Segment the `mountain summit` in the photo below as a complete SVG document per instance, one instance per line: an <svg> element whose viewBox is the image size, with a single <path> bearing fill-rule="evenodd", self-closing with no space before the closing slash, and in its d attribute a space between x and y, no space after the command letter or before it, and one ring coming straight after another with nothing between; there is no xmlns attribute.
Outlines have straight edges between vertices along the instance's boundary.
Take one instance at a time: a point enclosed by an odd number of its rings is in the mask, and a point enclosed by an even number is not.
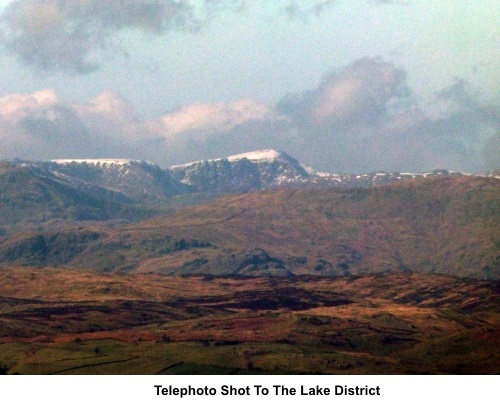
<svg viewBox="0 0 500 405"><path fill-rule="evenodd" d="M91 219L124 218L121 212L134 211L133 218L137 217L137 206L147 206L155 210L162 206L173 206L197 204L219 195L271 189L302 188L325 188L364 189L411 180L442 177L485 177L500 178L497 171L481 175L464 174L445 170L436 170L424 173L379 172L363 174L334 174L319 172L303 165L285 152L270 149L242 153L218 159L198 161L168 168L162 168L150 162L130 159L61 159L49 161L33 162L26 161L0 162L0 224L35 223L67 218L82 220Z"/></svg>
<svg viewBox="0 0 500 405"><path fill-rule="evenodd" d="M310 179L310 175L298 161L284 152L269 149L250 152L231 156L224 158L194 162L169 168L176 179L185 184L192 186L199 191L221 193L238 192L306 184Z"/></svg>
<svg viewBox="0 0 500 405"><path fill-rule="evenodd" d="M252 161L260 162L264 161L271 162L279 160L295 160L288 155L284 152L271 149L265 150L260 150L249 152L244 153L227 157L227 160L232 161L236 161L240 160L245 159Z"/></svg>

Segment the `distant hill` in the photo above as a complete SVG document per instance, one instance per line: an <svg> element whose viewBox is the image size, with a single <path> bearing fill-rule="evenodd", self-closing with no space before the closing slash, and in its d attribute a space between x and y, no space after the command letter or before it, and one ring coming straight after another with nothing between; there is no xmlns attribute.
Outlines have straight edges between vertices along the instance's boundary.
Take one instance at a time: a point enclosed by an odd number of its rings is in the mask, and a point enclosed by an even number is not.
<svg viewBox="0 0 500 405"><path fill-rule="evenodd" d="M500 183L499 179L463 176L445 177L419 179L368 189L285 189L226 196L206 205L180 210L175 214L111 229L102 227L68 232L58 231L22 234L7 239L0 243L0 262L23 265L51 265L112 271L159 272L171 274L209 274L286 275L297 274L342 275L399 271L452 274L457 276L496 279L500 279Z"/></svg>
<svg viewBox="0 0 500 405"><path fill-rule="evenodd" d="M52 172L38 167L0 162L0 226L33 226L40 223L46 223L53 220L96 221L103 221L115 218L139 219L153 214L152 210L130 206L131 200L122 194L90 183L83 183L69 182L64 178L58 177Z"/></svg>
<svg viewBox="0 0 500 405"><path fill-rule="evenodd" d="M50 185L57 183L64 186L69 199L79 196L75 201L76 205L89 198L105 202L155 206L187 206L210 200L220 195L270 189L293 188L367 188L419 178L450 177L461 177L465 174L443 170L436 170L426 173L390 173L382 172L363 174L334 174L318 172L301 164L295 159L284 152L272 150L260 150L218 159L195 162L169 168L162 168L150 162L126 159L65 159L37 162L19 161L2 163L11 173L17 168L19 172L30 173L38 178L51 179ZM14 184L15 180L11 175L10 185L16 189L16 198L8 200L15 205L17 200L30 200L29 196L23 196L24 188L23 183ZM51 203L40 198L32 201L34 211L38 211L38 205ZM19 212L14 216L20 220L29 220ZM480 176L489 177L499 177L493 172ZM0 188L0 197L7 191ZM64 217L64 210L58 217Z"/></svg>
<svg viewBox="0 0 500 405"><path fill-rule="evenodd" d="M148 375L181 374L331 374L375 375L386 374L500 374L500 326L498 282L466 279L442 275L397 273L331 278L310 276L261 278L196 276L181 277L152 274L103 274L71 269L2 267L0 274L0 370L5 374L111 374Z"/></svg>
<svg viewBox="0 0 500 405"><path fill-rule="evenodd" d="M200 192L207 192L223 194L292 186L304 186L311 182L315 176L311 175L297 160L285 153L272 150L263 150L226 157L227 158L195 162L170 168L174 177L183 183L188 184Z"/></svg>
<svg viewBox="0 0 500 405"><path fill-rule="evenodd" d="M125 159L85 159L77 160L67 159L47 162L39 162L31 165L43 168L55 174L76 187L83 183L93 185L122 194L131 200L144 203L160 201L170 197L192 191L189 186L175 180L169 171L149 162Z"/></svg>
<svg viewBox="0 0 500 405"><path fill-rule="evenodd" d="M258 150L224 158L199 161L171 167L170 170L173 177L181 182L191 186L194 191L221 194L259 190L283 188L324 188L329 187L352 188L367 188L420 178L449 177L460 177L466 174L445 170L435 170L423 173L378 172L361 174L343 173L330 173L320 172L305 166L285 152L273 150ZM492 172L480 175L486 177L498 177L497 173Z"/></svg>

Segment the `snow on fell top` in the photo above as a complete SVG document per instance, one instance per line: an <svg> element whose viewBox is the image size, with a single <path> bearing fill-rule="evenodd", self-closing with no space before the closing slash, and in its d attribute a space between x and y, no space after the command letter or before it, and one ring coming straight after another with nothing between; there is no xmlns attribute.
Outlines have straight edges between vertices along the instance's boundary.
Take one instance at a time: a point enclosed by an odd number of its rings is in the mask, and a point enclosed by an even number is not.
<svg viewBox="0 0 500 405"><path fill-rule="evenodd" d="M113 165L122 166L127 166L133 163L141 163L141 161L128 159L56 159L50 161L62 165L74 163L79 164L86 163L84 164L99 166L109 166Z"/></svg>
<svg viewBox="0 0 500 405"><path fill-rule="evenodd" d="M236 161L244 159L247 159L251 161L268 161L272 162L282 156L282 153L271 149L265 150L259 150L245 153L231 156L227 157L227 161Z"/></svg>
<svg viewBox="0 0 500 405"><path fill-rule="evenodd" d="M183 168L198 164L205 162L217 162L221 161L226 160L230 162L235 162L243 159L247 159L251 161L261 161L272 162L283 156L284 154L283 152L279 152L271 149L265 150L259 150L230 156L223 158L212 159L196 161L183 164L177 165L172 166L171 169Z"/></svg>

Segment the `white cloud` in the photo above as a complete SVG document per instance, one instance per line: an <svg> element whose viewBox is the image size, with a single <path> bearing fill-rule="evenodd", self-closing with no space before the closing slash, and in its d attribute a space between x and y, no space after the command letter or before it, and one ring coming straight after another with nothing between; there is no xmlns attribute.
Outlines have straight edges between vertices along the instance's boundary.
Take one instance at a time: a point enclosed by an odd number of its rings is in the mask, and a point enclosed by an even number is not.
<svg viewBox="0 0 500 405"><path fill-rule="evenodd" d="M129 157L149 159L165 165L181 162L185 159L202 159L209 150L213 152L222 145L232 152L241 152L246 147L257 147L263 136L268 136L268 129L287 119L272 108L249 99L240 100L232 103L194 104L152 119L145 119L126 101L113 92L106 92L85 103L70 103L61 101L53 90L46 90L30 94L13 94L0 98L1 145L0 158L43 159L73 157Z"/></svg>
<svg viewBox="0 0 500 405"><path fill-rule="evenodd" d="M278 114L269 107L250 99L244 99L228 104L221 103L209 104L194 104L183 107L156 120L151 125L156 127L156 131L167 139L172 140L187 133L196 134L199 136L206 136L212 134L218 134L231 131L236 127L250 121L266 121L285 120L284 116Z"/></svg>
<svg viewBox="0 0 500 405"><path fill-rule="evenodd" d="M48 89L47 90L39 91L32 94L11 94L0 98L0 115L4 121L14 124L25 118L36 114L43 110L57 105L58 101L55 91Z"/></svg>
<svg viewBox="0 0 500 405"><path fill-rule="evenodd" d="M160 35L172 30L197 28L200 23L195 14L192 2L186 1L164 0L19 0L7 5L0 16L0 38L8 51L24 63L46 71L60 70L72 73L88 73L97 69L102 59L100 55L118 47L117 35L126 30L137 30Z"/></svg>
<svg viewBox="0 0 500 405"><path fill-rule="evenodd" d="M459 80L453 85L438 92L432 105L421 105L408 87L405 71L379 58L363 58L325 76L316 88L286 97L275 108L248 98L229 103L197 104L188 105L163 115L147 119L141 116L128 101L111 92L104 92L85 103L71 103L63 101L50 89L28 94L11 94L0 98L0 157L29 159L122 157L152 160L164 166L240 153L256 149L283 149L307 164L322 170L353 172L383 170L423 170L442 168L475 171L497 164L490 150L497 150L500 124L500 111L496 106L482 105L466 83Z"/></svg>
<svg viewBox="0 0 500 405"><path fill-rule="evenodd" d="M317 88L298 94L287 96L279 105L280 110L294 120L303 141L300 145L303 156L311 166L316 162L325 169L341 171L410 170L426 170L438 167L477 171L483 168L481 149L488 138L500 127L500 112L498 108L481 105L471 90L460 79L455 85L437 92L432 106L421 106L407 84L405 71L379 58L363 58L325 77Z"/></svg>
<svg viewBox="0 0 500 405"><path fill-rule="evenodd" d="M9 53L25 64L47 72L60 71L68 73L85 74L97 70L105 59L117 53L127 53L120 47L120 40L124 33L131 30L157 36L161 36L171 31L197 31L211 20L214 14L222 9L240 10L246 4L244 0L58 0L17 0L0 9L0 41Z"/></svg>

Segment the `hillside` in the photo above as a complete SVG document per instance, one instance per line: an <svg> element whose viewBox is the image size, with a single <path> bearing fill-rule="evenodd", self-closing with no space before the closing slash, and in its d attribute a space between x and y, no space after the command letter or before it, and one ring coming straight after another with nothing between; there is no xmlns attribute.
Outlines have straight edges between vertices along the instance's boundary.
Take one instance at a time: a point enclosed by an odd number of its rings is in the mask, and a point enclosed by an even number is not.
<svg viewBox="0 0 500 405"><path fill-rule="evenodd" d="M77 187L55 176L51 172L37 168L0 162L0 226L33 227L41 223L49 223L54 220L75 221L104 221L115 218L138 219L152 215L155 211L132 206L131 201L122 194L94 185L87 184Z"/></svg>
<svg viewBox="0 0 500 405"><path fill-rule="evenodd" d="M417 179L459 177L497 177L494 172L480 175L474 175L442 170L423 173L389 173L383 172L359 174L335 174L319 172L303 165L285 152L270 150L260 150L216 159L200 161L166 168L162 168L150 162L127 159L61 159L49 161L26 161L0 162L0 202L4 214L0 219L0 226L22 227L53 226L53 221L106 221L113 219L131 221L152 216L156 213L171 212L177 208L202 204L226 194L275 189L350 188L369 188Z"/></svg>
<svg viewBox="0 0 500 405"><path fill-rule="evenodd" d="M189 186L175 180L169 171L149 162L126 159L80 159L63 159L46 162L39 162L34 165L50 171L77 187L82 182L86 184L92 184L111 191L122 194L131 200L142 203L163 201L174 196L192 191Z"/></svg>
<svg viewBox="0 0 500 405"><path fill-rule="evenodd" d="M463 176L421 179L368 189L337 189L275 190L223 197L207 205L180 210L175 214L111 229L103 227L83 228L69 232L54 230L47 232L14 235L0 243L0 262L11 264L65 266L113 271L158 272L169 274L193 274L288 275L292 274L343 275L401 271L450 274L465 277L500 279L500 182L496 179Z"/></svg>
<svg viewBox="0 0 500 405"><path fill-rule="evenodd" d="M498 374L500 350L498 282L470 280L447 276L396 273L392 274L333 278L306 276L290 278L181 277L153 274L127 275L44 268L2 268L0 272L0 373L16 374L404 374Z"/></svg>
<svg viewBox="0 0 500 405"><path fill-rule="evenodd" d="M262 150L236 155L221 159L207 160L171 167L172 176L181 182L189 185L199 192L208 192L222 194L283 187L312 185L317 177L307 172L305 168L295 159L285 153L272 150Z"/></svg>

